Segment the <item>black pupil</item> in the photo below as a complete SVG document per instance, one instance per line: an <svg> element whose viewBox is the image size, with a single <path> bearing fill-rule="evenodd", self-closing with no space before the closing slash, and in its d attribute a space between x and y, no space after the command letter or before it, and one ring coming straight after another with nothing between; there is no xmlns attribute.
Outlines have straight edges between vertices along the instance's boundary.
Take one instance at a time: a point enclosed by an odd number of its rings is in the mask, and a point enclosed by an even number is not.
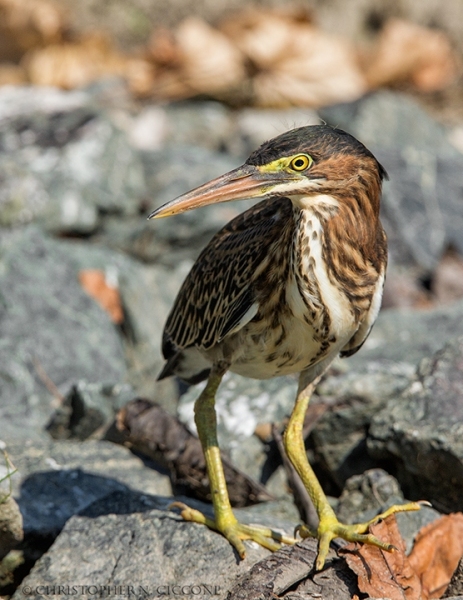
<svg viewBox="0 0 463 600"><path fill-rule="evenodd" d="M304 160L300 158L295 161L295 166L299 168L304 166Z"/></svg>

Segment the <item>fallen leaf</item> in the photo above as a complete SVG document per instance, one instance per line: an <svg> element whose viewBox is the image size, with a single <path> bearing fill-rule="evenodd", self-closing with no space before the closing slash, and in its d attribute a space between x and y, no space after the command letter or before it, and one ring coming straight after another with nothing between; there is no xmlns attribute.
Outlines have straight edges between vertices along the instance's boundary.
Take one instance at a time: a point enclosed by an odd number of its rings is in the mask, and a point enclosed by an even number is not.
<svg viewBox="0 0 463 600"><path fill-rule="evenodd" d="M0 60L18 61L23 54L31 48L61 41L67 26L67 20L64 12L59 5L49 0L0 0Z"/></svg>
<svg viewBox="0 0 463 600"><path fill-rule="evenodd" d="M156 78L157 75L155 67L152 63L141 58L127 58L123 71L123 76L127 81L129 89L133 94L139 97L145 97L151 95Z"/></svg>
<svg viewBox="0 0 463 600"><path fill-rule="evenodd" d="M0 86L5 85L21 85L26 83L27 79L25 71L19 66L14 64L8 63L0 64Z"/></svg>
<svg viewBox="0 0 463 600"><path fill-rule="evenodd" d="M370 532L384 542L394 545L398 549L392 552L387 552L369 544L350 544L340 551L344 555L349 566L358 576L358 585L360 590L372 597L383 597L392 600L427 600L428 596L423 590L419 579L405 553L405 544L399 532L395 516L392 516L370 527Z"/></svg>
<svg viewBox="0 0 463 600"><path fill-rule="evenodd" d="M208 25L204 20L192 17L183 21L176 30L175 37L182 57L181 76L188 85L199 93L213 94L238 85L245 77L245 72L242 54L238 49L224 34Z"/></svg>
<svg viewBox="0 0 463 600"><path fill-rule="evenodd" d="M118 75L123 76L127 75L128 61L113 46L110 40L102 33L94 32L73 43L51 44L44 48L38 48L31 51L24 57L22 64L25 68L30 82L37 85L47 85L69 89L84 86L106 75Z"/></svg>
<svg viewBox="0 0 463 600"><path fill-rule="evenodd" d="M409 560L411 565L421 580L424 594L431 598L440 598L447 588L463 554L463 513L456 513L441 517L421 529L417 535Z"/></svg>
<svg viewBox="0 0 463 600"><path fill-rule="evenodd" d="M146 50L148 58L158 65L171 68L180 66L182 61L180 49L175 39L174 33L170 30L165 28L157 28L151 35Z"/></svg>
<svg viewBox="0 0 463 600"><path fill-rule="evenodd" d="M423 27L416 24L398 19L390 19L385 25L380 34L372 59L366 70L366 77L370 87L374 88L392 84L409 83L421 91L430 91L442 89L454 80L458 73L458 60L447 36L443 32Z"/></svg>
<svg viewBox="0 0 463 600"><path fill-rule="evenodd" d="M307 20L302 20L290 14L284 15L274 11L260 11L249 11L229 24L224 24L223 29L246 57L255 70L252 79L256 104L264 107L305 106L316 107L333 103L358 99L366 90L366 82L357 60L356 52L349 42L322 32Z"/></svg>
<svg viewBox="0 0 463 600"><path fill-rule="evenodd" d="M117 287L108 283L104 271L93 269L79 271L79 282L86 292L99 303L102 308L108 312L113 322L119 324L123 322L124 318L119 292Z"/></svg>

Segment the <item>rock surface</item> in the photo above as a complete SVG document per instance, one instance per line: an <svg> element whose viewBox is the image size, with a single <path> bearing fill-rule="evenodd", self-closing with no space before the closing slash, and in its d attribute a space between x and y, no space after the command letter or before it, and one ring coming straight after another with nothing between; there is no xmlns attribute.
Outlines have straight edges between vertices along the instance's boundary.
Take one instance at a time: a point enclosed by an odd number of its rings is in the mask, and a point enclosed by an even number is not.
<svg viewBox="0 0 463 600"><path fill-rule="evenodd" d="M33 597L40 598L40 592L34 592L40 586L66 585L109 586L122 586L120 594L114 588L114 598L127 596L127 585L133 585L139 594L143 594L142 588L149 591L148 597L158 597L166 586L212 586L214 597L223 598L238 576L246 572L258 560L269 555L268 551L252 543L247 543L247 558L240 562L226 539L203 526L185 522L177 514L165 510L167 500L125 489L111 491L105 496L80 510L80 514L70 519L49 551L38 561L30 574L22 583L22 591L28 586ZM252 508L241 513L245 521L252 520ZM200 503L189 502L197 507L204 508ZM21 597L19 589L14 598ZM202 588L203 593L209 593Z"/></svg>
<svg viewBox="0 0 463 600"><path fill-rule="evenodd" d="M90 382L117 382L124 379L126 368L122 344L114 326L105 312L83 290L78 283L76 265L63 251L61 244L46 238L36 228L28 228L0 259L0 363L0 394L2 401L0 408L2 427L0 435L4 441L47 437L43 430L53 411L53 394L56 402L60 394L64 394L76 380L85 379Z"/></svg>
<svg viewBox="0 0 463 600"><path fill-rule="evenodd" d="M140 157L129 145L125 134L116 128L113 123L91 104L90 96L82 92L68 93L46 88L6 87L0 95L0 164L1 180L0 205L0 226L22 225L37 220L49 231L88 234L95 231L100 222L101 215L107 213L126 215L138 214L141 197L145 190L144 174Z"/></svg>
<svg viewBox="0 0 463 600"><path fill-rule="evenodd" d="M45 538L53 540L71 517L89 506L96 501L106 497L116 491L124 491L137 490L141 493L158 494L163 508L170 502L167 498L173 493L168 475L147 467L141 458L135 456L126 448L104 441L67 442L61 441L51 441L39 442L35 441L24 444L12 443L7 446L9 455L18 472L13 478L13 491L23 516L25 536Z"/></svg>
<svg viewBox="0 0 463 600"><path fill-rule="evenodd" d="M397 396L409 385L415 374L415 368L405 363L396 363L389 360L369 361L357 367L337 362L346 372L329 376L318 386L317 392L330 407L321 417L310 437L314 455L313 464L319 467L340 491L348 478L378 466L378 462L367 451L368 432L371 420L376 413L384 407L389 399Z"/></svg>
<svg viewBox="0 0 463 600"><path fill-rule="evenodd" d="M0 561L14 548L22 541L24 536L22 515L16 502L11 496L2 496L0 498Z"/></svg>
<svg viewBox="0 0 463 600"><path fill-rule="evenodd" d="M384 409L374 416L369 433L368 446L371 454L380 459L393 458L400 479L406 493L412 498L425 497L437 508L445 512L462 510L463 472L462 424L463 414L463 337L457 337L431 358L423 360L418 371L418 378L401 396L390 400Z"/></svg>
<svg viewBox="0 0 463 600"><path fill-rule="evenodd" d="M439 307L432 310L420 311L409 309L393 309L381 312L369 337L359 352L345 361L356 369L369 361L383 360L390 361L391 365L395 363L404 363L415 366L424 358L432 356L435 352L443 347L448 340L455 336L463 335L463 300L450 305Z"/></svg>
<svg viewBox="0 0 463 600"><path fill-rule="evenodd" d="M185 522L167 508L173 497L168 475L126 448L92 438L105 436L117 408L132 395L144 394L175 414L180 389L174 381L154 382L163 361L159 350L163 325L174 298L195 257L211 236L250 203L223 204L158 222L147 222L144 217L157 205L240 164L260 142L287 128L313 122L317 117L309 111L237 111L209 102L145 108L137 115L102 108L100 92L71 93L19 89L0 91L0 365L0 434L19 473L13 477L13 492L23 516L27 545L41 553L53 542L24 583L33 594L39 585L132 585L158 591L153 585L218 585L217 598L240 585L253 564L269 554L250 543L248 561L240 564L226 540L205 528ZM369 339L357 356L335 363L314 399L329 406L309 439L309 453L328 490L344 491L337 507L346 520L367 518L386 504L408 497L429 497L439 509L461 510L462 474L461 427L452 420L460 411L463 344L463 306L461 302L427 311L393 310L382 313ZM392 266L428 276L448 241L461 249L461 184L455 174L461 171L461 156L448 144L445 132L412 104L393 92L373 95L354 105L329 108L330 122L353 131L375 151L391 173L384 204L384 218L389 231ZM283 421L292 410L297 384L296 377L254 382L231 374L225 378L217 399L220 441L241 469L261 482L280 500L240 512L242 520L278 524L289 532L299 520L286 485L285 475L269 446L254 435L257 424ZM80 269L99 269L118 290L124 313L124 323L118 327L77 282ZM343 597L326 573L303 579L282 594L292 598ZM199 390L193 388L180 398L180 415L192 429L192 406ZM408 537L435 512L424 510L412 516ZM309 545L301 563L308 571L314 547ZM389 475L367 469L381 465L398 477L400 485ZM188 499L188 503L210 514L210 507ZM351 598L356 593L347 581L342 593ZM343 576L332 563L330 572L339 583ZM52 234L66 235L68 239L52 240Z"/></svg>

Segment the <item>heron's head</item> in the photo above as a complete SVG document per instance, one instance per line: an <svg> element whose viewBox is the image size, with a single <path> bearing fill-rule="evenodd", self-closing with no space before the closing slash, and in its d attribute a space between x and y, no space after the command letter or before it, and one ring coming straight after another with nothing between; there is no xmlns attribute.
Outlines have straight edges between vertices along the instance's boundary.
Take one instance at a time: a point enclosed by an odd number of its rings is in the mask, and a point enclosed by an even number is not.
<svg viewBox="0 0 463 600"><path fill-rule="evenodd" d="M150 214L149 218L159 218L177 214L209 204L249 198L278 197L287 197L302 208L313 199L324 197L340 202L361 191L361 196L371 202L375 213L379 212L379 198L382 180L386 172L370 151L354 137L344 131L324 125L295 128L265 143L250 155L245 164L165 204Z"/></svg>

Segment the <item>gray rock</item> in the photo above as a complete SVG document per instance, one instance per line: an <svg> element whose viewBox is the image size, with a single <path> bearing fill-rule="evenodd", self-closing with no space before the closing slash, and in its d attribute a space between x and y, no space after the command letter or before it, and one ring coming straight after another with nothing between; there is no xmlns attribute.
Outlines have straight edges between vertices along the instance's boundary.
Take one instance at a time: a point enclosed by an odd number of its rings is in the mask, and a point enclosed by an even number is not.
<svg viewBox="0 0 463 600"><path fill-rule="evenodd" d="M6 226L18 225L37 220L50 232L75 232L87 234L95 230L103 213L116 213L124 215L138 214L140 201L145 192L142 164L138 155L130 146L126 135L96 108L92 107L90 97L82 92L66 92L40 87L4 87L0 92L0 160L1 184L0 201L0 224Z"/></svg>
<svg viewBox="0 0 463 600"><path fill-rule="evenodd" d="M150 266L138 265L133 269L122 272L119 281L119 287L125 311L126 326L129 330L129 335L125 342L129 371L128 379L139 394L153 398L172 413L175 409L178 393L177 388L173 379L156 382L156 378L165 363L161 353L162 333L166 319L183 280L192 265L190 261L181 261L170 269L160 264Z"/></svg>
<svg viewBox="0 0 463 600"><path fill-rule="evenodd" d="M216 398L216 406L219 442L222 448L230 450L254 433L257 424L282 421L292 410L296 396L297 384L297 379L291 376L274 378L267 380L256 380L242 377L228 371L223 379ZM178 410L180 420L186 424L191 431L196 431L194 420L194 404L204 383L192 387L180 398Z"/></svg>
<svg viewBox="0 0 463 600"><path fill-rule="evenodd" d="M16 501L9 495L7 496L0 496L0 561L14 548L22 541L24 533L23 530L23 520Z"/></svg>
<svg viewBox="0 0 463 600"><path fill-rule="evenodd" d="M68 253L79 269L98 269L104 271L107 278L118 287L124 312L124 330L125 334L122 338L128 370L127 380L138 394L154 397L164 406L172 403L177 394L172 381L155 383L155 379L162 367L164 361L161 354L161 344L163 325L178 290L190 265L182 263L168 270L161 265L146 266L119 252L113 250L99 244L91 244L75 241L62 246L64 252Z"/></svg>
<svg viewBox="0 0 463 600"><path fill-rule="evenodd" d="M312 462L325 473L325 484L335 484L331 491L342 489L346 480L353 475L378 466L378 456L369 452L367 444L368 434L372 418L387 405L388 400L396 398L416 379L416 367L420 360L441 348L449 337L462 328L463 303L428 311L392 310L381 313L369 339L358 354L348 359L337 361L334 368L319 386L317 392L330 407L320 420L311 435ZM218 431L221 447L227 450L237 466L255 479L262 481L262 468L266 460L265 447L254 439L252 435L258 423L280 421L292 412L296 391L296 378L256 381L242 378L233 374L227 374L217 394ZM180 398L179 417L190 429L194 430L193 406L202 386L195 386ZM283 490L281 479L277 478L276 490ZM274 494L276 488L268 489Z"/></svg>
<svg viewBox="0 0 463 600"><path fill-rule="evenodd" d="M457 568L452 576L451 580L447 589L443 595L442 598L454 599L458 598L463 599L463 596L457 596L456 594L463 593L463 560L461 558Z"/></svg>
<svg viewBox="0 0 463 600"><path fill-rule="evenodd" d="M160 262L170 267L182 260L193 260L217 231L233 218L254 203L249 200L219 204L181 214L174 217L157 221L148 221L142 218L128 218L123 221L116 218L106 218L103 229L96 238L105 244L122 250L148 262ZM238 166L242 161L225 154L218 154L202 146L166 145L161 151L141 152L150 200L146 210L146 216L158 206Z"/></svg>
<svg viewBox="0 0 463 600"><path fill-rule="evenodd" d="M67 392L72 383L81 379L91 382L117 382L124 379L126 371L123 349L118 333L103 309L83 291L78 282L76 265L62 250L64 246L45 237L35 228L28 228L1 258L0 265L0 396L2 400L0 411L2 426L0 435L4 440L27 439L47 436L43 430L53 410L52 395L58 396Z"/></svg>
<svg viewBox="0 0 463 600"><path fill-rule="evenodd" d="M213 101L184 101L169 104L165 106L150 106L140 111L138 115L126 122L125 128L133 145L141 150L160 150L165 146L187 146L200 147L216 152L227 152L243 162L250 153L266 141L292 128L312 124L317 124L321 121L314 110L301 108L279 109L245 108L232 111L223 104Z"/></svg>
<svg viewBox="0 0 463 600"><path fill-rule="evenodd" d="M377 461L368 455L366 444L369 426L373 416L384 407L388 399L395 397L409 385L415 374L415 369L410 365L388 361L369 362L349 369L344 373L327 376L318 387L317 391L330 406L317 423L311 435L311 445L314 449L315 461L341 490L348 478L377 466Z"/></svg>
<svg viewBox="0 0 463 600"><path fill-rule="evenodd" d="M103 271L108 281L113 285L118 287L124 312L123 334L120 338L124 346L126 367L121 370L117 380L109 380L106 376L98 382L103 393L101 410L107 415L114 411L109 405L106 413L102 406L107 403L104 397L114 383L119 388L115 395L120 398L120 383L130 383L137 394L155 398L160 403L167 408L176 404L178 393L173 379L156 383L156 377L164 362L161 353L161 339L164 322L190 264L181 263L168 270L160 265L146 266L123 254L98 244L70 240L54 242L54 246L59 252L61 257L65 256L73 268L73 278L77 280L79 270L94 269ZM110 402L112 407L119 407L120 401ZM66 394L70 391L68 387L62 391ZM86 381L86 385L97 382L93 381ZM109 393L114 396L114 392Z"/></svg>
<svg viewBox="0 0 463 600"><path fill-rule="evenodd" d="M383 91L373 94L354 103L325 108L319 113L328 123L345 129L360 139L377 157L389 173L390 180L385 186L381 215L389 240L389 247L393 264L416 264L428 271L433 269L446 246L450 243L463 252L461 200L463 189L460 176L463 165L463 155L449 142L445 130L422 110L414 101L401 94Z"/></svg>
<svg viewBox="0 0 463 600"><path fill-rule="evenodd" d="M23 517L25 535L54 539L70 517L83 510L97 500L108 496L115 491L128 492L133 489L146 494L156 494L165 499L160 501L159 507L165 507L172 492L169 476L152 468L148 468L142 460L134 455L126 448L104 441L90 441L78 442L51 441L45 442L28 442L24 444L12 443L7 446L8 453L18 472L13 481L13 493L18 503Z"/></svg>
<svg viewBox="0 0 463 600"><path fill-rule="evenodd" d="M238 575L245 572L258 560L269 553L263 548L247 543L247 558L243 561L237 560L236 554L225 538L200 525L184 522L175 513L158 510L156 499L146 496L116 492L112 496L92 505L80 516L76 516L69 520L50 550L39 560L21 585L22 590L28 585L32 591L31 598L40 598L39 594L33 592L39 586L51 586L67 582L81 586L94 586L103 593L103 588L111 590L111 597L117 600L128 596L130 585L134 596L155 597L167 594L172 587L195 586L193 593L223 599ZM13 598L19 599L23 594L18 590ZM85 594L80 587L80 594Z"/></svg>
<svg viewBox="0 0 463 600"><path fill-rule="evenodd" d="M206 148L216 152L220 152L227 148L228 140L234 136L233 112L222 103L210 101L203 102L185 102L173 103L166 106L166 134L165 139L168 145L192 146Z"/></svg>
<svg viewBox="0 0 463 600"><path fill-rule="evenodd" d="M408 309L392 309L381 312L369 337L360 351L346 360L346 363L356 368L368 361L385 360L394 363L405 363L416 366L423 358L428 357L441 348L452 336L463 335L463 302L459 301L453 304L425 311L419 311Z"/></svg>
<svg viewBox="0 0 463 600"><path fill-rule="evenodd" d="M430 359L422 361L418 374L418 379L400 396L389 401L384 409L373 417L367 442L370 453L378 459L393 460L405 493L412 498L426 498L437 508L444 512L462 510L463 476L463 456L462 433L463 411L463 336L450 342Z"/></svg>
<svg viewBox="0 0 463 600"><path fill-rule="evenodd" d="M134 389L128 384L111 384L91 383L81 380L74 384L52 416L46 428L53 439L75 439L84 440L97 432L107 430L114 420L118 410L125 404L135 397Z"/></svg>

